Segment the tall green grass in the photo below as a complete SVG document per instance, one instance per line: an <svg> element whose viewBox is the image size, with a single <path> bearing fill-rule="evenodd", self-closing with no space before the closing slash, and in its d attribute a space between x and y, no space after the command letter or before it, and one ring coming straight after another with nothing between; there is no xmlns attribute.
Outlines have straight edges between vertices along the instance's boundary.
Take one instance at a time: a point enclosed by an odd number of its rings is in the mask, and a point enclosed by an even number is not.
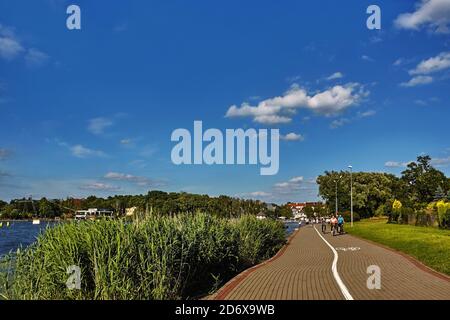
<svg viewBox="0 0 450 320"><path fill-rule="evenodd" d="M48 230L38 237L37 241L28 248L4 259L0 264L7 265L2 274L0 293L3 298L16 299L174 299L192 298L213 291L221 284L244 268L268 258L277 252L285 241L284 226L279 222L267 220L260 221L251 216L244 216L236 220L227 220L204 214L199 213L192 215L187 214L174 217L149 216L138 222L126 223L116 220L62 224ZM69 290L65 284L69 276L66 271L71 264L81 267L81 290Z"/></svg>

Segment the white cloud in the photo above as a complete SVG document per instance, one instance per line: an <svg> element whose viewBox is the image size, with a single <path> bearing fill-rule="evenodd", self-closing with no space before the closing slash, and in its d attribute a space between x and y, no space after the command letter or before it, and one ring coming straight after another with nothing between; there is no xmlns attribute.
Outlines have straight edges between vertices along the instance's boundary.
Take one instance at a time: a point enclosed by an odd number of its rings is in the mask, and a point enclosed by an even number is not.
<svg viewBox="0 0 450 320"><path fill-rule="evenodd" d="M0 58L7 60L12 60L18 56L22 53L25 53L24 60L25 58L25 63L29 66L41 66L47 62L50 57L45 53L35 48L28 48L24 47L16 35L13 29L8 27L2 26L0 23Z"/></svg>
<svg viewBox="0 0 450 320"><path fill-rule="evenodd" d="M343 78L343 74L340 72L336 72L334 73L325 79L330 80L331 80Z"/></svg>
<svg viewBox="0 0 450 320"><path fill-rule="evenodd" d="M60 146L66 148L70 151L73 156L80 158L99 157L103 157L107 156L103 151L91 149L84 146L80 144L72 145L62 141L56 140L56 143Z"/></svg>
<svg viewBox="0 0 450 320"><path fill-rule="evenodd" d="M124 181L134 183L139 186L145 187L148 186L152 186L161 185L161 183L157 182L145 177L140 176L136 176L129 174L114 172L109 172L103 177L106 179L120 181Z"/></svg>
<svg viewBox="0 0 450 320"><path fill-rule="evenodd" d="M249 196L256 197L268 197L272 194L266 192L260 191L256 191L254 192L248 193Z"/></svg>
<svg viewBox="0 0 450 320"><path fill-rule="evenodd" d="M15 35L12 29L5 27L0 24L0 57L7 60L11 60L18 56L24 49L20 42Z"/></svg>
<svg viewBox="0 0 450 320"><path fill-rule="evenodd" d="M414 87L420 85L428 84L432 82L433 82L433 78L429 76L425 76L419 75L421 76L416 76L412 78L407 82L402 82L400 85L400 86L405 87Z"/></svg>
<svg viewBox="0 0 450 320"><path fill-rule="evenodd" d="M259 116L255 116L254 121L259 123L266 124L284 124L289 123L293 120L289 117L276 115L263 115Z"/></svg>
<svg viewBox="0 0 450 320"><path fill-rule="evenodd" d="M300 134L297 134L293 132L292 132L285 135L281 135L280 137L282 140L289 141L302 141L304 140L304 136Z"/></svg>
<svg viewBox="0 0 450 320"><path fill-rule="evenodd" d="M450 52L442 52L436 56L422 61L419 63L415 69L408 71L412 75L424 75L433 73L441 71L450 68Z"/></svg>
<svg viewBox="0 0 450 320"><path fill-rule="evenodd" d="M448 33L449 29L448 25L450 22L450 1L446 0L423 0L416 3L416 10L411 13L403 13L398 16L394 22L397 27L403 29L419 30L423 27L427 27L433 31L440 33Z"/></svg>
<svg viewBox="0 0 450 320"><path fill-rule="evenodd" d="M331 122L330 127L332 129L336 129L357 120L370 117L376 115L376 111L374 110L368 110L362 112L360 111L354 116L350 118L342 118L336 119Z"/></svg>
<svg viewBox="0 0 450 320"><path fill-rule="evenodd" d="M400 65L404 64L404 58L398 58L398 59L394 61L393 65L396 66L400 66Z"/></svg>
<svg viewBox="0 0 450 320"><path fill-rule="evenodd" d="M343 86L338 85L312 95L308 95L307 91L297 85L293 85L284 95L264 100L253 106L247 103L243 103L240 107L234 105L229 108L225 117L252 117L255 122L267 124L277 124L290 122L295 111L300 108L305 108L322 115L331 115L339 113L354 105L356 105L365 97L370 93L357 83L349 83Z"/></svg>
<svg viewBox="0 0 450 320"><path fill-rule="evenodd" d="M90 149L79 144L77 145L71 146L70 149L73 155L79 158L96 157L101 157L105 156L105 153L101 151L97 150Z"/></svg>
<svg viewBox="0 0 450 320"><path fill-rule="evenodd" d="M101 191L118 191L121 189L120 187L102 183L96 182L92 183L90 183L80 186L80 189L84 190Z"/></svg>
<svg viewBox="0 0 450 320"><path fill-rule="evenodd" d="M408 162L389 161L385 162L385 167L394 168L406 167L408 164Z"/></svg>
<svg viewBox="0 0 450 320"><path fill-rule="evenodd" d="M432 158L430 162L432 166L441 167L445 167L449 165L450 165L450 155L449 157L439 158ZM385 167L394 168L403 168L407 167L407 165L413 161L404 162L394 161L388 161L385 163Z"/></svg>
<svg viewBox="0 0 450 320"><path fill-rule="evenodd" d="M431 160L431 164L436 166L441 167L450 165L450 157L445 157L447 158L434 158Z"/></svg>
<svg viewBox="0 0 450 320"><path fill-rule="evenodd" d="M27 51L27 52L25 56L25 61L28 66L34 67L38 67L43 65L49 60L49 56L45 53L37 49L33 48L32 48Z"/></svg>
<svg viewBox="0 0 450 320"><path fill-rule="evenodd" d="M377 113L376 112L375 110L367 110L369 111L362 112L358 112L357 117L360 118L364 118L373 116Z"/></svg>
<svg viewBox="0 0 450 320"><path fill-rule="evenodd" d="M347 118L341 118L339 119L333 120L331 124L330 125L331 128L334 129L338 128L347 124L351 122L351 120Z"/></svg>
<svg viewBox="0 0 450 320"><path fill-rule="evenodd" d="M303 176L300 176L292 178L288 181L291 183L299 183L304 181L304 177Z"/></svg>
<svg viewBox="0 0 450 320"><path fill-rule="evenodd" d="M120 144L124 145L128 145L132 143L133 141L132 139L126 138L125 139L121 139L120 142Z"/></svg>
<svg viewBox="0 0 450 320"><path fill-rule="evenodd" d="M361 59L365 61L372 62L375 60L370 57L366 55L362 55L361 58Z"/></svg>
<svg viewBox="0 0 450 320"><path fill-rule="evenodd" d="M114 124L114 122L110 119L102 117L97 117L99 118L94 118L89 120L88 129L91 133L98 135L104 133L104 130Z"/></svg>

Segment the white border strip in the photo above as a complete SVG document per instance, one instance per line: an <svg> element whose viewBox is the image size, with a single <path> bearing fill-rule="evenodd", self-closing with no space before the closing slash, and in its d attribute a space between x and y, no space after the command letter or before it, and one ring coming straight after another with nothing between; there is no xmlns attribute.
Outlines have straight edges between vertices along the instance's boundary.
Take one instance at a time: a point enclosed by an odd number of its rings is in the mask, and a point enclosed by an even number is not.
<svg viewBox="0 0 450 320"><path fill-rule="evenodd" d="M334 247L323 237L317 229L316 229L314 225L313 227L317 233L328 246L330 247L334 254L334 259L332 265L332 272L335 279L342 293L346 300L354 300L347 288L340 277L338 272L337 270L338 254Z"/></svg>

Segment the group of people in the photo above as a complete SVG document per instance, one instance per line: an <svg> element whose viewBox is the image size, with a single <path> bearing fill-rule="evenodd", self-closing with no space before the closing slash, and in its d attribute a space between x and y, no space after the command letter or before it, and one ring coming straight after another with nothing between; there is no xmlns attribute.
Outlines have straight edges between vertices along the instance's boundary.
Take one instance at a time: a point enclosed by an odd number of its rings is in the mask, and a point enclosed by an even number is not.
<svg viewBox="0 0 450 320"><path fill-rule="evenodd" d="M334 237L336 233L343 234L344 232L344 219L341 215L337 214L332 216L330 220L331 232ZM327 223L327 222L326 218L322 217L321 216L322 233L326 233Z"/></svg>

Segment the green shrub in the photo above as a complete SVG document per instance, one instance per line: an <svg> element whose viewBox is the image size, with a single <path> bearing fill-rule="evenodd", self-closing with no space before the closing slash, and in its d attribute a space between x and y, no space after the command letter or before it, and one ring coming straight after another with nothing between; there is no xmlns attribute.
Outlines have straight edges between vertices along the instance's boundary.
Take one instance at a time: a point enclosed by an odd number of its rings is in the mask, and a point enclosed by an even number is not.
<svg viewBox="0 0 450 320"><path fill-rule="evenodd" d="M386 206L387 205L383 204L379 206L375 212L375 216L379 217L386 216L387 212Z"/></svg>
<svg viewBox="0 0 450 320"><path fill-rule="evenodd" d="M200 213L194 215L187 214L171 217L149 216L139 222L127 223L115 220L90 221L77 223L65 223L49 229L38 237L37 241L28 248L4 259L3 264L9 264L5 269L13 272L3 272L3 286L0 290L4 297L16 299L180 299L206 293L241 270L246 266L257 263L271 256L281 247L285 240L283 224L268 220L260 221L255 218L246 216L234 221L227 220ZM80 266L82 275L81 290L69 290L66 285L68 277L67 268L72 265Z"/></svg>
<svg viewBox="0 0 450 320"><path fill-rule="evenodd" d="M341 214L344 219L344 221L349 222L351 221L351 212L349 211L345 211ZM353 212L353 222L360 221L360 216L357 212Z"/></svg>
<svg viewBox="0 0 450 320"><path fill-rule="evenodd" d="M245 266L253 265L274 255L281 247L285 239L285 232L283 224L281 222L269 219L259 220L252 216L244 216L235 223L239 234L239 256L241 264Z"/></svg>

